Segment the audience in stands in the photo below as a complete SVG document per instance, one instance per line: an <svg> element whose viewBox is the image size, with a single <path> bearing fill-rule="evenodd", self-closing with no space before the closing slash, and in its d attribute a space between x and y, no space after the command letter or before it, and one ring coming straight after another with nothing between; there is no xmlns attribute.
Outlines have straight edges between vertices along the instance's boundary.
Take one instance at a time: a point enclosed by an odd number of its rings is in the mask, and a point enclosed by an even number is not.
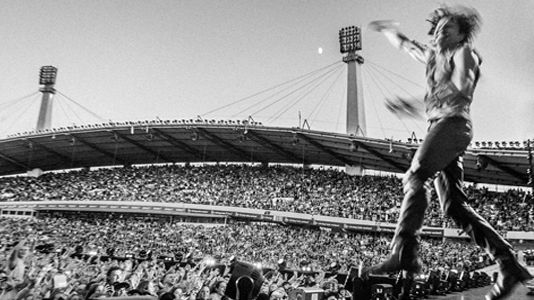
<svg viewBox="0 0 534 300"><path fill-rule="evenodd" d="M174 202L255 208L395 223L397 219L402 196L402 185L399 177L351 176L339 170L285 167L262 167L243 165L176 166L159 166L101 169L90 171L77 171L65 173L47 173L38 178L28 177L8 177L0 178L0 201L82 200L87 201L97 200L163 202ZM534 200L531 194L520 190L509 190L505 192L494 192L484 188L475 188L471 186L467 190L472 206L498 230L515 231L525 231L534 230ZM449 219L443 217L435 193L424 222L426 226L443 227L456 227Z"/></svg>

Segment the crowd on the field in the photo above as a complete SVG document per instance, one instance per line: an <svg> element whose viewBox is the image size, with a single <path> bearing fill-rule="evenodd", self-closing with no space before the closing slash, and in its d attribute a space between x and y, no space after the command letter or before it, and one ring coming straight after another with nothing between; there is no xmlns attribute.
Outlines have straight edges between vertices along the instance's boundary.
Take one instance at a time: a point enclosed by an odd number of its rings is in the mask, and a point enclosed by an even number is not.
<svg viewBox="0 0 534 300"><path fill-rule="evenodd" d="M262 292L270 299L283 299L289 289L305 286L324 288L327 284L336 299L344 299L347 292L342 290L343 282L338 285L332 272L347 274L350 270L376 263L387 257L391 235L338 232L272 224L249 223L233 223L215 226L178 224L163 220L144 219L112 214L105 217L86 215L17 219L3 218L0 222L0 299L87 299L108 295L152 295L161 299L187 299L222 300L218 285L227 283L229 268L209 268L214 265L227 265L234 259L251 263L260 263L262 268L275 270L267 273ZM483 267L489 262L489 258L473 245L460 241L444 241L440 239L423 239L421 246L421 255L424 266L423 274L433 270L472 270ZM283 273L277 271L282 263L287 271ZM306 266L308 273L301 272Z"/></svg>
<svg viewBox="0 0 534 300"><path fill-rule="evenodd" d="M37 178L31 177L18 177L0 178L0 201L82 200L110 200L188 203L244 207L302 213L395 223L398 216L400 204L403 196L401 179L393 176L382 177L376 176L352 176L335 169L298 168L290 167L264 167L244 165L223 165L183 166L166 166L136 167L76 171L65 173L47 173ZM497 230L526 231L534 229L534 200L530 192L515 189L499 192L469 186L466 190L472 207L491 223ZM449 219L443 217L435 192L425 219L425 226L444 227L456 227Z"/></svg>

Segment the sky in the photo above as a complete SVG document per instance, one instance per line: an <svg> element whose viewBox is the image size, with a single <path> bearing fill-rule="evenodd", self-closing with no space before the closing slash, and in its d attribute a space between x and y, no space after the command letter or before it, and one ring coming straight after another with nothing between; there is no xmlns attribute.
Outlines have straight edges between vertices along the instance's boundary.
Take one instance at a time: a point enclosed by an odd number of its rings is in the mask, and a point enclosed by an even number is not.
<svg viewBox="0 0 534 300"><path fill-rule="evenodd" d="M476 141L510 141L534 138L534 58L534 37L531 19L534 4L532 0L497 1L485 0L456 2L420 0L335 0L190 0L64 0L4 0L0 10L2 45L0 52L0 136L35 129L40 100L38 77L40 66L51 65L58 67L57 93L54 99L53 127L112 121L163 119L245 119L249 117L268 126L298 127L305 119L313 130L345 133L346 69L339 52L338 29L353 25L362 27L362 72L368 137L406 139L414 132L418 138L423 138L426 125L422 120L399 119L384 108L384 98L392 96L422 96L424 92L424 67L393 47L379 34L368 30L367 25L371 20L390 19L399 21L401 30L411 38L424 42L429 41L427 15L442 3L468 5L476 8L483 17L483 27L474 44L483 57L482 75L471 106ZM299 87L295 80L317 70L321 80ZM333 70L323 74L319 70Z"/></svg>

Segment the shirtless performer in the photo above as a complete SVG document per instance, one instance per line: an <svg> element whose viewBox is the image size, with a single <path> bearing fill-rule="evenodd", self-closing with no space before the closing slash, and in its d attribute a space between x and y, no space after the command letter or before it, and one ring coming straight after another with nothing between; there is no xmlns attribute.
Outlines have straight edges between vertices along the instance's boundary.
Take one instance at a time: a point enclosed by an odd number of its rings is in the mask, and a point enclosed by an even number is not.
<svg viewBox="0 0 534 300"><path fill-rule="evenodd" d="M424 214L430 200L430 191L429 180L437 173L434 183L442 209L449 216L467 233L476 244L483 248L498 262L501 275L486 296L486 299L505 299L518 284L532 278L526 269L517 262L511 245L502 238L491 226L467 204L468 200L463 190L463 166L462 155L472 139L472 124L470 116L470 106L480 73L481 58L471 45L472 41L480 26L480 17L476 10L461 6L440 7L431 14L430 20L432 27L429 33L432 37L430 45L424 45L409 39L402 33L398 31L396 24L390 21L375 21L369 24L370 29L383 33L392 44L405 51L418 61L426 65L427 90L424 100L424 104L429 127L426 137L414 155L409 169L403 178L404 196L395 234L392 243L390 256L383 262L368 269L366 273L386 273L404 271L409 277L421 271L421 263L418 257L419 239L419 232L423 224ZM388 107L402 114L414 116L416 102L399 99L389 100Z"/></svg>

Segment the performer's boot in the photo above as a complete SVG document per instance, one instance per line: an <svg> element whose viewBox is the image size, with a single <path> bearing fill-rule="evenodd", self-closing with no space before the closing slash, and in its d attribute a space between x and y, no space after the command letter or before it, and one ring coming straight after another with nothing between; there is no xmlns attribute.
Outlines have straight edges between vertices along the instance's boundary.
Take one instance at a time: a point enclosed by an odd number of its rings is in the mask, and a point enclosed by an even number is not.
<svg viewBox="0 0 534 300"><path fill-rule="evenodd" d="M367 274L372 273L377 274L397 272L403 270L415 274L419 273L421 271L422 265L417 253L418 252L419 244L416 237L404 238L405 237L400 237L395 241L391 255L382 263L370 267L363 272Z"/></svg>
<svg viewBox="0 0 534 300"><path fill-rule="evenodd" d="M504 299L511 294L514 289L519 283L523 283L533 278L533 276L522 266L519 263L513 256L508 256L510 257L499 259L498 257L497 260L500 266L500 275L486 296L485 300L493 300Z"/></svg>
<svg viewBox="0 0 534 300"><path fill-rule="evenodd" d="M412 273L405 271L403 271L401 275L402 275L402 288L400 294L398 295L398 299L401 300L409 300L413 299L410 296L411 288L414 282L415 275Z"/></svg>

